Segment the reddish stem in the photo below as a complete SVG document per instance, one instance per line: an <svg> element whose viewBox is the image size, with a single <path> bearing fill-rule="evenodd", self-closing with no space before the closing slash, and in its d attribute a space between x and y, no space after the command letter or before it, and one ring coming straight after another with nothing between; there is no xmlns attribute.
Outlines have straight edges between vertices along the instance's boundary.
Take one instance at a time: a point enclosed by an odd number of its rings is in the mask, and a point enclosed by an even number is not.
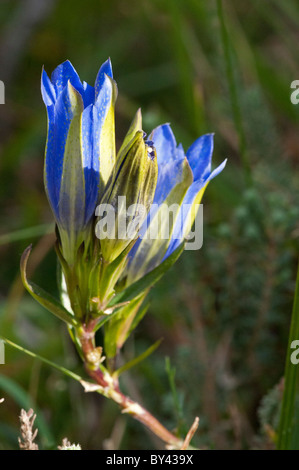
<svg viewBox="0 0 299 470"><path fill-rule="evenodd" d="M123 413L127 413L143 424L162 440L169 445L177 449L180 449L183 443L182 441L166 429L154 416L136 402L122 393L119 388L118 379L102 371L98 364L93 360L97 357L94 339L94 334L90 325L87 327L80 329L79 338L85 360L85 368L90 377L94 379L98 385L102 387L105 396L115 401L121 408Z"/></svg>

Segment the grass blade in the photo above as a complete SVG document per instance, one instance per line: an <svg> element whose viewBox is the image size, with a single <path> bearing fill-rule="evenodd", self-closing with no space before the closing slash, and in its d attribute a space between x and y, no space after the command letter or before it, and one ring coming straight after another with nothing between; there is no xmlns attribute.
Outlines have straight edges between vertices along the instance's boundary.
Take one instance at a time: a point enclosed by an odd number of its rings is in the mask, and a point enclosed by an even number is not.
<svg viewBox="0 0 299 470"><path fill-rule="evenodd" d="M54 224L43 224L23 229L17 230L13 232L1 235L0 236L0 245L8 244L14 242L26 239L30 239L34 237L38 237L54 232Z"/></svg>
<svg viewBox="0 0 299 470"><path fill-rule="evenodd" d="M80 382L84 379L82 377L67 369L33 352L17 344L2 336L0 336L0 340L1 339L8 345L36 359L38 359L44 363L58 370L73 379L79 382Z"/></svg>
<svg viewBox="0 0 299 470"><path fill-rule="evenodd" d="M234 121L239 141L239 151L247 183L252 184L251 170L246 148L246 139L244 130L241 110L238 93L237 86L235 79L232 60L232 49L227 30L223 11L222 0L217 0L217 9L220 26L221 38L224 51L224 58L231 102Z"/></svg>
<svg viewBox="0 0 299 470"><path fill-rule="evenodd" d="M142 361L144 360L156 350L159 346L162 340L160 339L159 339L151 346L145 351L138 356L133 359L125 364L115 371L113 375L118 377L119 376L124 372L130 369L138 364Z"/></svg>
<svg viewBox="0 0 299 470"><path fill-rule="evenodd" d="M299 386L299 378L298 369L299 365L291 362L292 347L291 346L293 341L299 340L299 263L298 268L294 300L291 324L289 338L285 369L285 381L279 428L277 448L280 450L291 450L293 446L293 434L298 433L298 429L299 424L294 420L295 412L295 404Z"/></svg>

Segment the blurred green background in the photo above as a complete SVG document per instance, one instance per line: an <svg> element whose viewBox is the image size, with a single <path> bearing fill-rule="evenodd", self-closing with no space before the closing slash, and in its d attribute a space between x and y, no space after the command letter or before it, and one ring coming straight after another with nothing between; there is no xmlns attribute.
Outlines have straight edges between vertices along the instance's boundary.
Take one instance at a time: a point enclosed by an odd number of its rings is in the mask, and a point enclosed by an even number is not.
<svg viewBox="0 0 299 470"><path fill-rule="evenodd" d="M46 134L46 113L40 95L40 75L43 64L49 74L62 61L70 59L82 79L92 84L102 62L110 55L119 91L116 109L116 130L119 145L137 108L142 107L145 132L164 122L171 122L178 142L182 142L185 149L202 133L215 132L214 167L228 157L226 170L210 184L204 197L204 244L199 252L185 252L179 261L152 292L150 310L123 352L128 360L158 339L165 338L157 352L123 378L123 389L143 404L171 429L179 429L184 435L198 414L201 422L193 444L205 448L226 449L273 448L282 393L282 381L294 290L299 229L298 218L299 107L290 103L291 82L299 77L299 6L297 0L253 0L249 3L232 0L223 1L223 12L217 0L113 0L109 2L96 0L0 0L0 79L5 82L6 104L0 106L0 222L0 333L55 362L82 373L81 366L64 326L24 292L19 275L19 260L24 248L33 242L34 248L30 263L30 277L56 294L56 259L53 247L53 221L43 188L43 156ZM42 448L55 448L65 436L85 449L142 449L162 446L141 425L120 414L117 406L97 395L84 394L80 385L39 362L6 347L6 365L0 365L0 396L6 399L0 406L0 449L17 449L20 408L33 406L38 415L39 443Z"/></svg>

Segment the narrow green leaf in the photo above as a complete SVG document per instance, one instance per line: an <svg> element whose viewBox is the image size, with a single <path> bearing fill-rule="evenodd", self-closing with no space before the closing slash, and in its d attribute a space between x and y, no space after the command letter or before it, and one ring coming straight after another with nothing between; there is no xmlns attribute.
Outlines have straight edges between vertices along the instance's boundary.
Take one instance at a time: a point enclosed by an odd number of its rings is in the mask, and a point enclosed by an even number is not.
<svg viewBox="0 0 299 470"><path fill-rule="evenodd" d="M134 319L128 332L126 336L126 340L128 338L138 325L141 321L145 315L148 309L150 304L148 300L145 305L138 311Z"/></svg>
<svg viewBox="0 0 299 470"><path fill-rule="evenodd" d="M129 303L129 302L130 301L126 302L119 303L109 307L109 308L113 309L111 313L103 315L102 317L96 325L93 331L95 332L99 330L105 323L109 321L118 314L120 309L124 307L123 306ZM106 313L108 309L108 307L107 306Z"/></svg>
<svg viewBox="0 0 299 470"><path fill-rule="evenodd" d="M121 162L123 155L125 155L130 147L132 139L134 139L135 136L138 131L142 131L142 117L141 110L140 107L137 111L135 116L126 135L122 144L118 152L117 159L119 165L119 161Z"/></svg>
<svg viewBox="0 0 299 470"><path fill-rule="evenodd" d="M293 439L292 439L294 432L299 432L294 428L295 404L299 386L299 375L298 364L294 364L291 362L292 348L292 342L299 339L299 263L298 267L296 284L291 323L285 367L285 381L283 398L280 419L278 434L278 441L277 446L278 450L292 450ZM295 427L298 428L298 422Z"/></svg>
<svg viewBox="0 0 299 470"><path fill-rule="evenodd" d="M132 324L144 299L147 294L147 290L144 293L127 303L123 307L118 310L117 314L112 317L114 318L109 318L109 322L107 323L105 328L104 343L104 348L106 357L109 358L114 357L119 349L121 349L123 345L127 339L130 333Z"/></svg>
<svg viewBox="0 0 299 470"><path fill-rule="evenodd" d="M10 243L19 241L25 239L30 239L34 237L38 237L54 232L54 224L44 224L35 226L14 231L0 236L0 245L2 245Z"/></svg>
<svg viewBox="0 0 299 470"><path fill-rule="evenodd" d="M137 365L139 363L144 360L156 350L159 346L162 340L163 339L159 339L151 346L148 349L138 356L125 364L117 370L115 371L113 375L118 377L119 376L126 371Z"/></svg>
<svg viewBox="0 0 299 470"><path fill-rule="evenodd" d="M247 145L245 133L242 113L236 80L235 79L235 73L233 59L233 48L227 30L223 9L222 0L217 0L217 9L220 28L221 39L223 48L226 72L233 115L235 127L238 135L239 143L239 152L245 175L247 184L252 186L252 179L250 162L248 156L247 149Z"/></svg>
<svg viewBox="0 0 299 470"><path fill-rule="evenodd" d="M129 301L135 298L147 289L153 286L165 273L172 266L182 253L184 249L185 244L183 242L167 259L154 269L143 277L114 296L110 302L107 308L111 307L117 304L122 302Z"/></svg>
<svg viewBox="0 0 299 470"><path fill-rule="evenodd" d="M26 270L28 259L31 251L32 245L26 248L21 258L20 267L22 280L25 287L35 300L37 300L40 304L63 321L70 325L75 326L79 325L77 321L73 315L61 305L61 303L41 288L35 284L27 280Z"/></svg>
<svg viewBox="0 0 299 470"><path fill-rule="evenodd" d="M185 424L183 408L182 403L180 400L177 390L175 382L176 368L171 366L171 365L169 357L166 357L165 362L165 369L168 376L170 386L172 394L175 409L177 416L178 426L179 435L186 435L187 431Z"/></svg>
<svg viewBox="0 0 299 470"><path fill-rule="evenodd" d="M114 293L114 288L118 280L122 273L127 262L127 256L130 251L138 239L131 241L128 245L123 251L112 263L108 264L104 262L102 263L99 262L95 267L89 278L90 290L93 294L91 295L94 297L98 297L103 305L107 303Z"/></svg>
<svg viewBox="0 0 299 470"><path fill-rule="evenodd" d="M17 344L2 336L0 336L1 339L8 345L36 359L38 359L44 363L58 370L68 376L79 382L80 382L84 379L83 378L71 371L35 353Z"/></svg>
<svg viewBox="0 0 299 470"><path fill-rule="evenodd" d="M82 377L71 371L39 355L16 344L2 336L1 338L5 343L18 350L23 352L31 357L38 359L44 363L58 370L69 377L79 382L83 386L85 391L92 392L90 391L95 391L107 397L105 389L95 383L84 380Z"/></svg>

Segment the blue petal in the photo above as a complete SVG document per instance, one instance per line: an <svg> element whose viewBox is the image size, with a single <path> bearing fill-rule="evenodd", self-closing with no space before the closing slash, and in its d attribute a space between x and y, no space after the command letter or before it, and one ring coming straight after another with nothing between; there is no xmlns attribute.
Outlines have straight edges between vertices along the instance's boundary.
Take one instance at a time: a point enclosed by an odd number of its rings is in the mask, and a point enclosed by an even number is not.
<svg viewBox="0 0 299 470"><path fill-rule="evenodd" d="M227 159L226 159L209 175L205 181L205 183L212 180L214 178L225 168L227 161Z"/></svg>
<svg viewBox="0 0 299 470"><path fill-rule="evenodd" d="M180 160L183 160L185 158L185 154L182 144L180 143L177 148L176 153L176 158Z"/></svg>
<svg viewBox="0 0 299 470"><path fill-rule="evenodd" d="M44 102L46 106L50 106L55 104L56 98L56 93L54 87L51 82L46 72L43 67L41 79L41 87L42 97Z"/></svg>
<svg viewBox="0 0 299 470"><path fill-rule="evenodd" d="M99 181L100 151L101 133L104 122L112 100L112 86L110 81L107 76L104 76L104 81L102 87L94 105L89 106L82 112L82 138L83 160L85 178L86 204L85 219L87 222L94 212L98 197Z"/></svg>
<svg viewBox="0 0 299 470"><path fill-rule="evenodd" d="M181 181L183 173L183 169L184 159L180 160L170 161L166 164L162 165L158 165L158 177L156 189L153 203L158 204L162 204L165 200L172 189Z"/></svg>
<svg viewBox="0 0 299 470"><path fill-rule="evenodd" d="M55 120L54 116L55 114L54 105L50 105L52 106L47 106L48 122L47 140L45 154L45 163L44 172L45 184L50 204L55 214L59 214L58 213L59 189L58 192L55 187L54 178L54 171L55 169L52 163L54 159L52 156L53 152L55 149Z"/></svg>
<svg viewBox="0 0 299 470"><path fill-rule="evenodd" d="M73 66L70 61L67 60L58 66L53 72L51 76L51 80L56 92L57 98L66 86L68 81L72 84L75 89L83 96L83 87L78 74Z"/></svg>
<svg viewBox="0 0 299 470"><path fill-rule="evenodd" d="M97 203L99 180L99 152L94 141L94 115L96 114L96 110L94 106L90 105L83 111L82 118L82 144L83 160L85 183L85 192L86 196L85 201L85 223L89 220L94 212Z"/></svg>
<svg viewBox="0 0 299 470"><path fill-rule="evenodd" d="M105 79L105 75L107 75L111 78L113 78L112 66L110 58L107 61L102 64L98 72L95 83L95 95L97 99L97 97L104 83Z"/></svg>
<svg viewBox="0 0 299 470"><path fill-rule="evenodd" d="M158 179L153 203L162 204L172 189L181 181L185 157L183 148L181 144L177 147L174 135L169 124L164 124L154 129L149 138L153 140L157 155L158 167Z"/></svg>
<svg viewBox="0 0 299 470"><path fill-rule="evenodd" d="M177 247L182 243L184 234L185 232L188 215L194 200L199 192L204 186L221 172L224 168L226 164L227 160L225 160L211 173L204 179L199 179L194 182L190 187L187 192L185 196L179 213L176 222L173 232L171 241L169 245L166 253L163 260L170 256ZM190 205L190 209L187 211L188 204ZM185 204L185 211L182 209Z"/></svg>
<svg viewBox="0 0 299 470"><path fill-rule="evenodd" d="M48 135L45 160L45 176L48 195L52 208L58 220L59 217L58 205L60 190L62 170L63 170L63 161L66 141L71 121L73 116L72 105L70 99L68 87L66 86L58 98L55 105L47 108L48 112Z"/></svg>
<svg viewBox="0 0 299 470"><path fill-rule="evenodd" d="M211 166L211 162L213 150L213 138L214 134L207 134L200 137L191 145L186 154L187 158L192 170L194 176L194 180L202 179L206 177L209 172L210 174Z"/></svg>
<svg viewBox="0 0 299 470"><path fill-rule="evenodd" d="M177 158L177 146L175 138L173 133L169 124L164 124L159 126L153 130L150 136L150 140L152 140L156 149L158 165L168 162ZM178 157L181 157L180 153Z"/></svg>
<svg viewBox="0 0 299 470"><path fill-rule="evenodd" d="M171 190L181 181L183 174L183 162L179 161L171 161L167 164L158 166L158 177L156 189L154 198L153 203L150 210L144 223L141 227L139 231L139 238L132 248L130 252L130 258L133 258L140 244L145 233L147 228L150 224L159 208L160 205L164 203Z"/></svg>
<svg viewBox="0 0 299 470"><path fill-rule="evenodd" d="M176 140L169 124L164 124L154 129L148 139L153 140L157 155L158 167L158 177L155 194L152 206L146 220L140 230L140 237L135 244L130 252L130 259L132 260L142 240L142 238L146 229L155 215L160 205L164 203L167 197L173 188L182 181L183 175L183 169L185 161L185 157L183 148L181 144L177 147Z"/></svg>
<svg viewBox="0 0 299 470"><path fill-rule="evenodd" d="M191 208L187 211L187 205L193 205L194 200L198 193L206 183L206 181L197 180L190 186L185 196L178 215L175 224L173 231L171 240L169 244L168 248L163 260L170 256L177 247L182 243L188 217L189 212ZM185 211L182 210L185 205Z"/></svg>
<svg viewBox="0 0 299 470"><path fill-rule="evenodd" d="M84 108L87 108L89 105L94 103L95 97L95 92L94 88L84 81L83 84L83 96Z"/></svg>
<svg viewBox="0 0 299 470"><path fill-rule="evenodd" d="M183 180L184 176L184 171L185 157L181 160L172 160L165 164L158 165L158 177L156 189L154 198L153 203L149 212L146 220L140 229L139 234L139 238L132 248L130 252L129 259L129 264L133 259L135 254L143 238L146 231L158 210L161 205L165 202L170 192L174 189L176 185L180 184Z"/></svg>

